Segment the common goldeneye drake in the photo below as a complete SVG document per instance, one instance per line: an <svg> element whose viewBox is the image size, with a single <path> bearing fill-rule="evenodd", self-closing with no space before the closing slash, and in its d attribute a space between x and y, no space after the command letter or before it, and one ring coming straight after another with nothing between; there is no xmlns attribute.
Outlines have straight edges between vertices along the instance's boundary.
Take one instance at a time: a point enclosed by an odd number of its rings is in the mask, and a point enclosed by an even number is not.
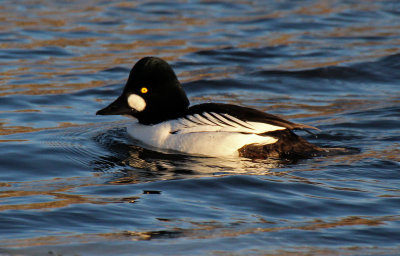
<svg viewBox="0 0 400 256"><path fill-rule="evenodd" d="M132 137L148 145L165 149L169 149L192 154L198 154L210 156L238 156L250 158L301 158L316 155L327 150L312 144L295 134L292 130L301 129L318 129L311 126L291 122L276 116L254 109L230 104L210 103L199 104L189 107L189 101L171 66L165 61L156 57L145 57L138 61L130 72L129 77L121 96L108 106L98 111L96 115L130 115L138 120L127 128L128 134Z"/></svg>

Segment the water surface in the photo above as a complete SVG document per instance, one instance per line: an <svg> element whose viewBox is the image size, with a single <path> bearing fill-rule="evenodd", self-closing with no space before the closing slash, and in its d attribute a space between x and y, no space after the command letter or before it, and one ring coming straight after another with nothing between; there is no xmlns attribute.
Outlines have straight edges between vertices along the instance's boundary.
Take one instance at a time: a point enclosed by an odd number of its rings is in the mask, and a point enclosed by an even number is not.
<svg viewBox="0 0 400 256"><path fill-rule="evenodd" d="M4 0L0 9L0 255L42 255L46 254L77 255L266 255L398 255L400 251L400 92L400 4L396 1L229 1L170 1L166 2L140 1L22 1L18 2ZM359 152L355 154L313 158L296 162L270 160L226 159L186 155L146 147L128 137L125 128L132 121L123 117L95 116L95 112L119 95L133 64L140 58L148 55L159 56L171 62L192 103L221 102L252 107L322 129L315 136L300 132L301 136L321 146L356 148Z"/></svg>

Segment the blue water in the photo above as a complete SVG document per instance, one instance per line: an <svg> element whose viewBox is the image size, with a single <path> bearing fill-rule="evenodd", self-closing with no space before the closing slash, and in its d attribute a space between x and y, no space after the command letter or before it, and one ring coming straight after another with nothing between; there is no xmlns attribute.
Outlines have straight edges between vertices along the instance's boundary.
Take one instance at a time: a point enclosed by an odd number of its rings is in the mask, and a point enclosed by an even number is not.
<svg viewBox="0 0 400 256"><path fill-rule="evenodd" d="M135 1L19 1L5 0L0 9L0 255L335 255L400 255L400 225L400 5L399 1L228 1L173 1L169 2ZM95 112L109 103L120 94L132 66L139 58L150 55L162 57L173 66L192 103L221 102L252 107L322 129L315 135L299 132L301 136L320 146L353 148L358 153L308 159L296 162L265 160L209 158L168 152L144 146L128 137L125 128L131 121L123 117L95 116Z"/></svg>

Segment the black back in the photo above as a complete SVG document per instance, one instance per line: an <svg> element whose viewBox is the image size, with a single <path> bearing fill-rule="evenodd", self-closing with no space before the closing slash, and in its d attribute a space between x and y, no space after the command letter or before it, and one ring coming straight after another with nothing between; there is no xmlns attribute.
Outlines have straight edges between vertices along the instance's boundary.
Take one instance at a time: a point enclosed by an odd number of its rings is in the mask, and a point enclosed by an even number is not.
<svg viewBox="0 0 400 256"><path fill-rule="evenodd" d="M291 130L298 129L317 129L317 128L310 126L291 122L274 115L270 114L254 109L231 104L213 103L205 103L190 107L187 112L187 114L200 114L205 112L212 113L210 112L219 113L223 113L228 114L239 119L243 121L253 122L257 122L266 123L277 126L284 127Z"/></svg>

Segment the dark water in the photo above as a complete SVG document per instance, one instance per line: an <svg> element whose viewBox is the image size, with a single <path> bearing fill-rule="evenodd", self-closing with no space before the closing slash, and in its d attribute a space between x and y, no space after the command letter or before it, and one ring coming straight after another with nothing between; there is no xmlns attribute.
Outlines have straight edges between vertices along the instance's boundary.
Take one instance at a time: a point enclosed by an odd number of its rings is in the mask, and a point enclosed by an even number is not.
<svg viewBox="0 0 400 256"><path fill-rule="evenodd" d="M400 1L228 1L176 1L172 2L132 1L33 1L2 1L0 12L0 245L0 255L320 255L400 255L400 242ZM122 117L94 116L95 112L118 95L134 62L146 55L155 55L166 59L173 65L192 103L217 102L240 104L283 116L291 120L319 127L322 131L316 136L300 133L304 137L320 146L351 147L360 151L355 154L314 158L297 162L236 160L189 156L144 147L128 138L125 129L130 121Z"/></svg>

